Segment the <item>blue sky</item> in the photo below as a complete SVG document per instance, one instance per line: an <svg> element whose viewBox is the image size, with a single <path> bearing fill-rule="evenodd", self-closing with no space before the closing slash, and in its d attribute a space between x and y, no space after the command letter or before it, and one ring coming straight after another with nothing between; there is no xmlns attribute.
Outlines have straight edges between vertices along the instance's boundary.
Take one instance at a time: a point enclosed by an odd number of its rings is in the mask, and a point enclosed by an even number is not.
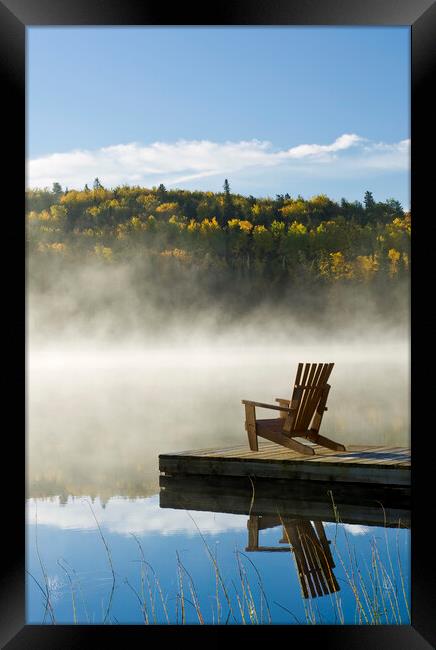
<svg viewBox="0 0 436 650"><path fill-rule="evenodd" d="M393 196L409 207L410 33L409 27L325 28L39 28L28 28L27 147L29 186L50 185L54 179L70 187L80 187L98 176L106 186L124 183L152 186L164 182L167 186L220 191L227 176L233 191L261 196L287 192L307 196L323 192L335 198L360 199L367 188L380 200Z"/></svg>

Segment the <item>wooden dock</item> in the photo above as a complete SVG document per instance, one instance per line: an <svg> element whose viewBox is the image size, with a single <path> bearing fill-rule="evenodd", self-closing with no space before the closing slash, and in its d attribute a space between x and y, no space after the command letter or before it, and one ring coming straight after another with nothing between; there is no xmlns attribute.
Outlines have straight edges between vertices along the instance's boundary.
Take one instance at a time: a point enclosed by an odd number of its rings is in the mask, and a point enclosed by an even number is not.
<svg viewBox="0 0 436 650"><path fill-rule="evenodd" d="M271 442L259 442L259 451L251 451L246 443L232 447L205 449L159 454L159 471L168 475L238 476L310 481L321 481L327 483L349 483L376 484L380 486L410 486L411 464L410 448L387 446L349 445L346 451L335 451L313 444L315 452L313 456L304 455Z"/></svg>

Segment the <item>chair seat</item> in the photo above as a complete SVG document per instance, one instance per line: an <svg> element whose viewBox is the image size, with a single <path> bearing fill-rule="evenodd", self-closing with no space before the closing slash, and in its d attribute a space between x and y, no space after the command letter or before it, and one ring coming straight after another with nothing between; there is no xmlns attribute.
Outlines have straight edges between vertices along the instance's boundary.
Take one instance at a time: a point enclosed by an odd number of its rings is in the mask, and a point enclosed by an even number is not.
<svg viewBox="0 0 436 650"><path fill-rule="evenodd" d="M262 432L267 432L282 433L284 420L281 418L273 418L271 419L264 419L256 420L256 429L259 435L262 435Z"/></svg>
<svg viewBox="0 0 436 650"><path fill-rule="evenodd" d="M284 418L272 418L270 419L264 419L256 420L256 427L258 434L260 434L265 431L277 433L282 433L288 437L291 437L288 433L283 431ZM307 438L308 431L296 431L292 433L292 437L297 437L304 439L308 439Z"/></svg>

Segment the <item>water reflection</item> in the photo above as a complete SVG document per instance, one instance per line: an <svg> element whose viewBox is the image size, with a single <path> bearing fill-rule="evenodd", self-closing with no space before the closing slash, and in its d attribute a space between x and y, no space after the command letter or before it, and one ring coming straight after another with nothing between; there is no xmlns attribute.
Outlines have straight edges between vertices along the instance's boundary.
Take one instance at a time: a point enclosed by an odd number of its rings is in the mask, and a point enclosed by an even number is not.
<svg viewBox="0 0 436 650"><path fill-rule="evenodd" d="M410 488L337 484L332 485L320 482L290 481L243 477L169 476L162 475L161 480L160 505L164 508L182 508L186 510L241 513L247 514L248 541L245 550L250 553L257 552L267 553L290 552L294 555L296 571L304 598L315 598L338 592L340 588L334 572L335 563L324 527L326 522L346 523L366 527L376 526L406 528L410 527ZM267 546L259 542L260 532L279 527L282 535L278 546Z"/></svg>
<svg viewBox="0 0 436 650"><path fill-rule="evenodd" d="M206 476L178 476L160 475L160 508L166 508L235 514L256 515L263 517L280 517L284 519L336 522L359 525L410 528L410 488L406 487L337 483L331 484L320 481L287 480L246 477Z"/></svg>
<svg viewBox="0 0 436 650"><path fill-rule="evenodd" d="M58 497L30 499L28 503L27 562L28 577L27 622L32 623L51 622L43 595L47 587L56 623L139 623L143 622L180 623L181 598L195 588L203 622L208 623L240 622L252 611L253 621L280 623L367 623L377 615L381 623L408 622L407 606L409 574L408 526L411 520L408 489L354 491L326 485L306 485L301 481L290 482L237 478L173 477L161 476L161 494L152 497L129 499L112 496L107 502L69 496L64 506ZM363 587L370 590L372 582L377 586L373 595L356 609L355 590L350 584L349 553ZM399 604L378 615L380 601L394 590ZM185 601L184 622L199 623L198 612ZM372 565L376 552L379 576L368 575L366 569ZM310 610L312 601L316 602L316 610ZM388 557L394 558L393 570Z"/></svg>
<svg viewBox="0 0 436 650"><path fill-rule="evenodd" d="M331 542L327 539L322 521L311 522L306 520L284 519L265 516L250 515L247 523L248 531L248 545L245 550L249 552L266 552L289 551L294 553L298 575L304 598L320 596L339 591L340 587L333 572L335 565L330 547ZM287 547L259 546L259 531L281 525L283 533L279 543L288 545Z"/></svg>

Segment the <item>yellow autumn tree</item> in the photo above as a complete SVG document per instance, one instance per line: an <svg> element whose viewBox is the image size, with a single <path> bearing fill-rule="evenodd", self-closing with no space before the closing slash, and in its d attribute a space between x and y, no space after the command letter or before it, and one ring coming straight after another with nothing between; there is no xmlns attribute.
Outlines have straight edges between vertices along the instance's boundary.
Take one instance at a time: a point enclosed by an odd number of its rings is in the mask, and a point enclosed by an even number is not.
<svg viewBox="0 0 436 650"><path fill-rule="evenodd" d="M100 259L104 260L106 262L111 262L113 258L113 252L111 247L107 247L100 244L99 244L94 247L94 249L95 255Z"/></svg>
<svg viewBox="0 0 436 650"><path fill-rule="evenodd" d="M354 269L354 273L357 279L362 281L367 282L371 281L379 269L379 262L377 256L365 255L360 255L356 257L353 265Z"/></svg>
<svg viewBox="0 0 436 650"><path fill-rule="evenodd" d="M389 269L389 274L391 278L395 277L398 273L399 267L399 263L401 256L400 252L393 248L388 250L388 258L390 262Z"/></svg>

